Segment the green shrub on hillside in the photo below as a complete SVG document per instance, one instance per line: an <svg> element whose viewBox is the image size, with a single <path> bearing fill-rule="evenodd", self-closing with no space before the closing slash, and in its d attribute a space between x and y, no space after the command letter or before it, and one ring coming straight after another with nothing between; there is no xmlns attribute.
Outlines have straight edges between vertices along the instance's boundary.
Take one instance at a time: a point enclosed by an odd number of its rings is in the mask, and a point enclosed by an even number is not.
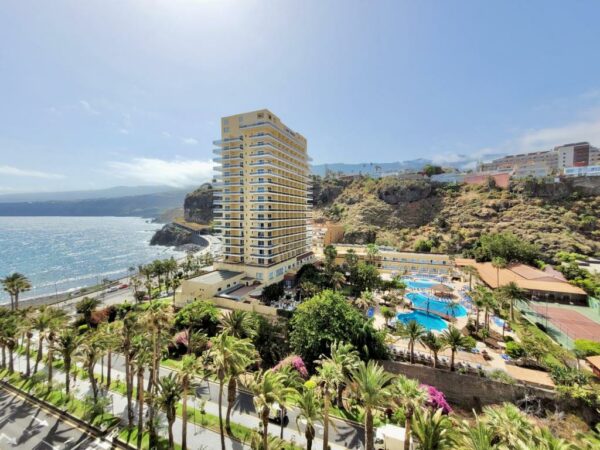
<svg viewBox="0 0 600 450"><path fill-rule="evenodd" d="M584 357L600 355L600 342L598 342L586 339L576 339L574 342L575 346L574 348L576 352L579 357Z"/></svg>

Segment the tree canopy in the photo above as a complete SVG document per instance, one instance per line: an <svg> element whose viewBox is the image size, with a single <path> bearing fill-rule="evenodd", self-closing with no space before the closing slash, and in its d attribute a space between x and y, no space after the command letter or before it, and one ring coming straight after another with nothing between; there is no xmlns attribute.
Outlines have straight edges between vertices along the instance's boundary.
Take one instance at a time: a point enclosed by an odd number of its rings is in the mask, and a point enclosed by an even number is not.
<svg viewBox="0 0 600 450"><path fill-rule="evenodd" d="M536 260L540 257L540 251L536 244L527 242L510 232L486 234L481 236L474 246L468 253L479 261L491 261L495 258L501 258L508 262L519 262L529 264L536 264Z"/></svg>
<svg viewBox="0 0 600 450"><path fill-rule="evenodd" d="M341 341L355 345L362 359L371 358L383 358L386 354L383 334L375 330L371 322L355 308L351 306L343 296L330 290L325 290L304 303L298 307L290 323L291 330L290 341L292 351L302 356L303 360L310 366L323 355L329 355L331 344L336 341Z"/></svg>

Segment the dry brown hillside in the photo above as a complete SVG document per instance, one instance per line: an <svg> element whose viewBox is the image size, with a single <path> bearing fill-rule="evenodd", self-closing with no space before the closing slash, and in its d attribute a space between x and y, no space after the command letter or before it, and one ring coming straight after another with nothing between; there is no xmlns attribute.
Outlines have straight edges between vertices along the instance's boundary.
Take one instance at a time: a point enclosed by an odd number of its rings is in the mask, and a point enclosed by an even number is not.
<svg viewBox="0 0 600 450"><path fill-rule="evenodd" d="M536 243L541 247L546 259L551 259L557 251L564 250L592 255L600 252L600 180L548 184L529 180L511 185L509 190L498 189L491 184L484 186L442 186L423 180L403 180L393 177L374 179L363 177L351 181L338 179L314 177L315 218L327 218L344 224L346 231L345 242L354 243L374 242L404 249L414 249L418 242L422 250L430 246L432 251L447 251L458 252L470 247L482 233L510 231L527 241Z"/></svg>

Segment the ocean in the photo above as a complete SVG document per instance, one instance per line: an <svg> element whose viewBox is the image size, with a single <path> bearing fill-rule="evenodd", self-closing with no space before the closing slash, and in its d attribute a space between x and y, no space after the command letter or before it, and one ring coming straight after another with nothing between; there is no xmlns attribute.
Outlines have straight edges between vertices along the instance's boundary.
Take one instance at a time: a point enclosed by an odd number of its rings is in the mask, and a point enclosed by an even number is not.
<svg viewBox="0 0 600 450"><path fill-rule="evenodd" d="M114 279L128 275L128 267L135 267L153 260L174 257L181 257L186 255L171 248L148 245L153 233L162 226L147 219L132 217L0 217L0 279L13 272L20 272L27 276L34 288L20 297L25 298L58 293L96 284L105 278ZM0 288L0 303L6 303L10 297Z"/></svg>

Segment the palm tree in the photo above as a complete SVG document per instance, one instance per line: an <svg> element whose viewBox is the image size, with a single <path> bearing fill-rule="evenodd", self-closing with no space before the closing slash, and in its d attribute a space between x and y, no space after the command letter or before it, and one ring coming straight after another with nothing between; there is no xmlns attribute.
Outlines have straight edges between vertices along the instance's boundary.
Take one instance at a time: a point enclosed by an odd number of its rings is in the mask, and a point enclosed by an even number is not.
<svg viewBox="0 0 600 450"><path fill-rule="evenodd" d="M432 331L428 331L419 341L428 348L432 352L433 356L433 368L437 368L438 360L438 356L439 352L445 348L445 342L435 334Z"/></svg>
<svg viewBox="0 0 600 450"><path fill-rule="evenodd" d="M221 320L221 326L223 332L240 339L249 338L253 338L256 334L257 321L255 317L249 312L238 310L233 310L223 316Z"/></svg>
<svg viewBox="0 0 600 450"><path fill-rule="evenodd" d="M343 381L349 379L351 372L357 368L360 360L358 353L352 344L336 341L331 346L330 351L331 355L329 359L332 362L336 365L339 373L341 373ZM336 403L339 408L344 408L342 396L346 382L342 381L337 384L337 398Z"/></svg>
<svg viewBox="0 0 600 450"><path fill-rule="evenodd" d="M510 282L501 287L500 290L501 295L507 298L509 303L510 313L509 311L510 320L513 321L515 320L514 315L514 305L516 300L521 300L525 299L525 294L523 290L514 282Z"/></svg>
<svg viewBox="0 0 600 450"><path fill-rule="evenodd" d="M95 367L98 360L103 354L104 350L103 343L97 331L88 331L84 337L77 350L77 355L86 370L92 389L92 391L94 402L96 402L98 398L98 390L97 381L94 372Z"/></svg>
<svg viewBox="0 0 600 450"><path fill-rule="evenodd" d="M334 291L338 291L342 289L344 283L345 283L346 279L345 275L341 272L337 271L334 271L330 278L330 281Z"/></svg>
<svg viewBox="0 0 600 450"><path fill-rule="evenodd" d="M518 443L528 441L534 430L532 425L525 414L519 410L517 406L509 403L505 403L500 406L488 406L483 408L486 422L494 434L496 442L509 446L514 446L518 448ZM522 447L527 448L527 444Z"/></svg>
<svg viewBox="0 0 600 450"><path fill-rule="evenodd" d="M399 375L394 384L393 392L394 402L404 408L405 418L405 431L404 450L410 450L411 434L411 425L414 412L421 407L427 400L428 396L425 390L420 387L418 380L408 378L403 375Z"/></svg>
<svg viewBox="0 0 600 450"><path fill-rule="evenodd" d="M323 422L323 408L313 389L305 389L297 399L296 405L298 409L298 414L296 418L296 425L300 431L300 422L305 422L305 436L307 443L307 450L312 450L312 443L316 435L315 425L320 422Z"/></svg>
<svg viewBox="0 0 600 450"><path fill-rule="evenodd" d="M31 374L30 359L31 361L31 340L33 336L33 330L34 328L33 319L35 312L32 308L28 308L23 312L22 319L20 322L20 333L24 335L26 344L25 345L26 369L25 376L28 378Z"/></svg>
<svg viewBox="0 0 600 450"><path fill-rule="evenodd" d="M159 366L162 355L165 342L164 338L171 326L173 313L172 306L169 302L156 300L149 303L141 318L142 325L150 332L152 345L152 364L150 370L149 384L151 388L151 399L155 396L157 391ZM149 440L150 446L156 445L157 441L157 437L155 425L155 413L154 402L149 402Z"/></svg>
<svg viewBox="0 0 600 450"><path fill-rule="evenodd" d="M20 273L16 272L12 274L7 276L0 281L2 283L4 291L5 291L9 294L11 302L11 309L16 310L19 308L19 297L20 293L28 291L32 288L31 284L27 277Z"/></svg>
<svg viewBox="0 0 600 450"><path fill-rule="evenodd" d="M418 448L421 450L442 450L455 448L455 440L453 430L453 424L447 416L442 414L441 408L434 412L428 409L417 409L414 416L413 433L419 444Z"/></svg>
<svg viewBox="0 0 600 450"><path fill-rule="evenodd" d="M473 277L477 278L479 277L479 273L477 269L473 266L464 266L462 269L463 272L469 275L469 291L473 290L472 289L472 281Z"/></svg>
<svg viewBox="0 0 600 450"><path fill-rule="evenodd" d="M70 377L73 357L78 348L81 343L82 339L75 329L67 327L60 333L54 341L54 347L61 356L64 364L65 380L65 388L67 396L70 392Z"/></svg>
<svg viewBox="0 0 600 450"><path fill-rule="evenodd" d="M444 331L442 335L442 339L445 345L451 349L451 355L450 370L453 371L455 370L454 364L455 360L455 354L458 349L464 345L465 339L459 330L455 327L451 325L449 328Z"/></svg>
<svg viewBox="0 0 600 450"><path fill-rule="evenodd" d="M330 359L325 359L318 361L319 366L317 370L317 383L320 388L320 393L323 399L323 424L324 428L323 437L323 450L328 450L329 428L329 412L331 403L331 399L341 384L344 383L345 379L340 366Z"/></svg>
<svg viewBox="0 0 600 450"><path fill-rule="evenodd" d="M372 264L379 253L379 248L376 244L370 243L372 244L367 244L366 250L368 262Z"/></svg>
<svg viewBox="0 0 600 450"><path fill-rule="evenodd" d="M484 322L487 322L487 312L493 302L492 293L487 287L483 286L477 286L472 295L472 299L476 307L476 331L480 330L479 329L479 317L482 308L486 313L484 317Z"/></svg>
<svg viewBox="0 0 600 450"><path fill-rule="evenodd" d="M228 390L228 403L227 420L229 420L230 413L235 400L237 384L237 378L255 359L255 349L249 340L236 338L225 333L221 333L211 339L211 347L206 358L209 363L210 371L216 375L219 382L219 423L222 449L225 450L225 440L222 413L223 390L225 381L229 377ZM230 425L228 421L227 425L229 430Z"/></svg>
<svg viewBox="0 0 600 450"><path fill-rule="evenodd" d="M396 312L391 308L384 306L382 306L380 310L380 311L386 322L386 325L389 325L391 320L395 318L396 316Z"/></svg>
<svg viewBox="0 0 600 450"><path fill-rule="evenodd" d="M173 433L173 427L176 417L176 407L182 395L182 387L177 377L174 373L170 373L169 375L161 377L158 382L158 405L166 411L168 426L168 436L169 450L173 450L175 447Z"/></svg>
<svg viewBox="0 0 600 450"><path fill-rule="evenodd" d="M325 247L323 251L325 258L325 269L326 273L330 276L335 272L335 260L337 256L337 252L336 247L330 244Z"/></svg>
<svg viewBox="0 0 600 450"><path fill-rule="evenodd" d="M200 368L197 357L190 355L183 355L181 368L178 374L182 390L182 435L181 446L182 450L187 450L187 423L188 419L187 414L187 406L190 384L190 382L197 373L199 372Z"/></svg>
<svg viewBox="0 0 600 450"><path fill-rule="evenodd" d="M136 366L137 388L138 400L137 398L138 410L138 425L137 440L137 448L140 449L142 444L144 418L143 414L144 404L144 377L145 367L153 362L151 353L154 347L144 334L138 334L132 337L132 352L133 356L132 360Z"/></svg>
<svg viewBox="0 0 600 450"><path fill-rule="evenodd" d="M282 375L282 382L285 387L291 389L295 392L300 390L302 386L302 380L299 373L290 363L281 367L276 371ZM280 412L280 438L283 439L283 431L285 423L285 418L287 414L286 407L288 406L285 404L279 404Z"/></svg>
<svg viewBox="0 0 600 450"><path fill-rule="evenodd" d="M367 290L361 293L354 301L354 306L360 310L365 312L371 307L375 305L374 295L371 291Z"/></svg>
<svg viewBox="0 0 600 450"><path fill-rule="evenodd" d="M133 380L134 376L133 363L134 350L132 344L133 337L139 332L138 319L138 315L134 312L129 311L121 320L121 324L117 329L119 333L117 336L120 342L120 350L124 356L125 364L125 377L126 391L127 409L128 427L132 427L134 418L134 413L132 405L133 389Z"/></svg>
<svg viewBox="0 0 600 450"><path fill-rule="evenodd" d="M353 370L351 376L353 382L352 386L361 402L365 412L365 450L374 450L374 437L373 410L386 405L390 398L391 394L390 387L394 377L393 375L387 372L379 365L373 361L369 361L366 365L362 360L357 369Z"/></svg>
<svg viewBox="0 0 600 450"><path fill-rule="evenodd" d="M0 344L2 347L2 368L6 368L6 360L5 349L8 349L9 354L8 361L8 370L11 375L14 371L14 360L13 356L14 350L17 346L18 342L18 331L20 326L19 322L20 317L16 314L16 310L7 311L3 309L0 316Z"/></svg>
<svg viewBox="0 0 600 450"><path fill-rule="evenodd" d="M88 327L92 327L92 315L95 310L101 303L99 299L95 298L88 297L84 297L83 299L79 301L76 305L76 312L82 315L83 318Z"/></svg>
<svg viewBox="0 0 600 450"><path fill-rule="evenodd" d="M498 448L497 444L494 442L495 438L493 431L489 426L476 415L474 424L466 421L461 424L458 443L461 450L493 450Z"/></svg>
<svg viewBox="0 0 600 450"><path fill-rule="evenodd" d="M413 364L414 362L414 346L416 342L420 341L425 334L426 330L423 326L414 320L410 320L407 324L401 324L399 331L400 336L408 339L409 341L408 345L410 354L410 363Z"/></svg>
<svg viewBox="0 0 600 450"><path fill-rule="evenodd" d="M33 372L37 372L38 367L43 355L43 343L44 339L51 338L53 334L62 327L66 320L66 314L63 310L44 305L39 307L37 311L32 318L32 323L33 327L38 333L38 346L36 359Z"/></svg>
<svg viewBox="0 0 600 450"><path fill-rule="evenodd" d="M500 288L499 271L501 268L505 268L507 266L508 262L505 258L499 257L494 257L491 262L492 266L497 269L496 270L497 280L496 288Z"/></svg>
<svg viewBox="0 0 600 450"><path fill-rule="evenodd" d="M120 330L123 326L122 322L113 322L111 323L104 323L101 327L101 336L106 353L107 362L106 375L106 387L110 389L112 376L112 352L119 347L122 342L120 338L121 332Z"/></svg>
<svg viewBox="0 0 600 450"><path fill-rule="evenodd" d="M270 370L255 372L248 385L249 390L253 393L253 402L256 410L259 414L262 424L262 434L263 448L268 450L268 427L270 411L272 407L276 404L281 406L286 404L289 397L293 394L294 390L285 386L283 373Z"/></svg>

